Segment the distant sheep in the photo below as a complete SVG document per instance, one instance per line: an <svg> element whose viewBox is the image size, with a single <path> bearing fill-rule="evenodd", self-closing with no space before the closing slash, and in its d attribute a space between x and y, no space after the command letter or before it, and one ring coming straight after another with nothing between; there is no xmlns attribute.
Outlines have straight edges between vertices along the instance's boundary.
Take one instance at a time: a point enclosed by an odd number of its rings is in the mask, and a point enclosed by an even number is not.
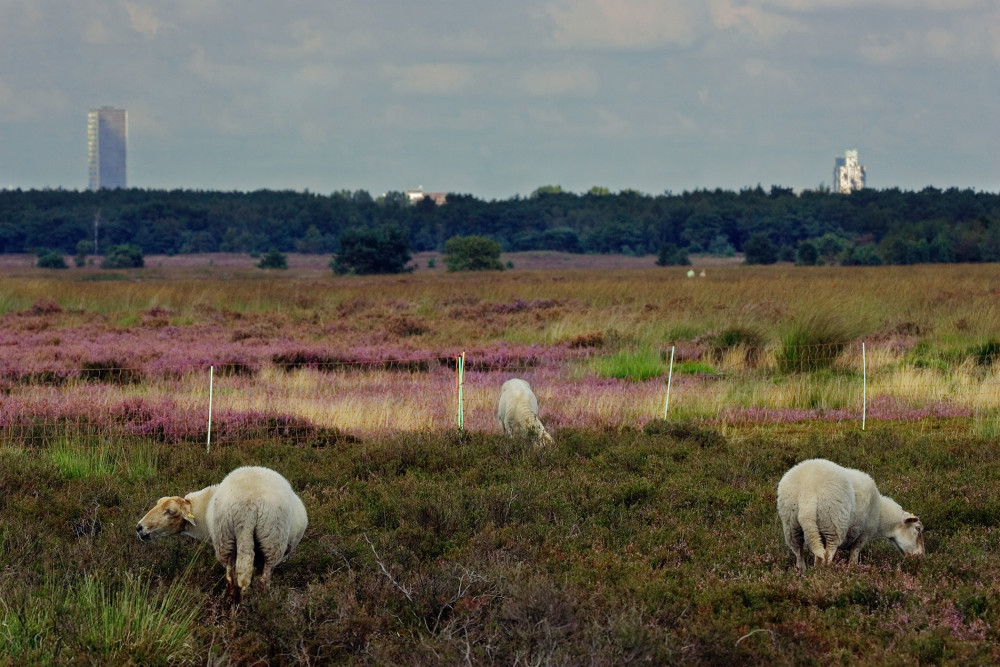
<svg viewBox="0 0 1000 667"><path fill-rule="evenodd" d="M287 558L300 541L308 523L306 509L285 478L275 471L261 467L241 467L233 471L218 484L190 493L183 497L164 497L137 523L136 532L142 541L180 533L199 540L212 542L217 560L226 567L227 595L233 608L240 604L242 592L248 589L253 574L255 551L263 557L260 585L266 590L274 567Z"/></svg>
<svg viewBox="0 0 1000 667"><path fill-rule="evenodd" d="M509 435L526 434L533 436L538 443L552 443L552 437L545 429L538 417L538 406L537 399L530 386L525 380L515 378L507 381L502 385L498 408L498 419L505 433Z"/></svg>
<svg viewBox="0 0 1000 667"><path fill-rule="evenodd" d="M858 565L860 550L871 538L886 537L902 554L920 556L924 555L923 526L918 517L903 510L893 499L881 495L871 477L861 471L843 467L824 459L810 459L799 463L788 471L780 480L777 491L777 509L782 522L785 541L796 557L796 565L802 573L806 567L805 553L807 548L814 556L816 565L831 564L838 548L850 550L850 563Z"/></svg>

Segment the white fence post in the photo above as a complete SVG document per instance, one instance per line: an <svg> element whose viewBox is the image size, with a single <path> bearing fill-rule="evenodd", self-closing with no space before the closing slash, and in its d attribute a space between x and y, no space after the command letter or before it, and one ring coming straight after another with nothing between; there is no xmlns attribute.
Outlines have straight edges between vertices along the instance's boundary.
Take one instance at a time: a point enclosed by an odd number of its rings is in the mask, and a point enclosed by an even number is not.
<svg viewBox="0 0 1000 667"><path fill-rule="evenodd" d="M208 420L207 438L206 447L206 453L210 453L212 418L213 389L214 377L214 366L210 366L210 378L209 397Z"/></svg>
<svg viewBox="0 0 1000 667"><path fill-rule="evenodd" d="M664 420L666 420L669 406L669 401L672 378L672 371L674 359L675 346L672 346L668 374L668 379L664 412Z"/></svg>
<svg viewBox="0 0 1000 667"><path fill-rule="evenodd" d="M463 400L464 378L464 373L465 351L456 358L457 363L456 368L457 404L457 424L460 431L464 428L464 409Z"/></svg>
<svg viewBox="0 0 1000 667"><path fill-rule="evenodd" d="M865 343L862 342L863 379L863 400L862 423L862 430L865 430L866 413L867 393L866 361Z"/></svg>

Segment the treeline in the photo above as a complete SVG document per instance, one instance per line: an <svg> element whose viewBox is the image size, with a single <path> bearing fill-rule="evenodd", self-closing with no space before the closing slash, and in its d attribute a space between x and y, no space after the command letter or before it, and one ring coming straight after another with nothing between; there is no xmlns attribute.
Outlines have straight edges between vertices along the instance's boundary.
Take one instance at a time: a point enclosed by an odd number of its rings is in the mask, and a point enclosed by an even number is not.
<svg viewBox="0 0 1000 667"><path fill-rule="evenodd" d="M223 252L263 253L273 248L283 252L336 253L343 231L397 226L408 234L412 251L442 250L449 237L481 235L499 241L505 251L546 249L582 253L655 254L669 244L692 253L734 254L766 241L777 259L841 263L1000 262L1000 194L953 188L914 191L868 189L845 196L820 189L796 193L780 186L748 188L737 192L718 189L650 195L628 190L615 194L597 188L586 194L563 193L558 186L546 186L525 197L486 201L467 194L449 194L445 205L436 205L429 197L412 205L404 193L394 191L376 199L364 191L341 191L328 195L290 191L235 192L133 189L112 191L0 190L0 253L18 253L48 250L74 254L82 242L98 239L98 252L115 245L133 244L148 254Z"/></svg>

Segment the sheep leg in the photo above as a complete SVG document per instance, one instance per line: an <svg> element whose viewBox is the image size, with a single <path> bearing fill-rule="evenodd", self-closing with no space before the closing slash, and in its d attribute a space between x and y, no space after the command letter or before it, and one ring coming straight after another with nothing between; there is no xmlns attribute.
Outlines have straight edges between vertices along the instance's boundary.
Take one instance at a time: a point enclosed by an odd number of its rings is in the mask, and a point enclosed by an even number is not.
<svg viewBox="0 0 1000 667"><path fill-rule="evenodd" d="M260 580L260 587L264 590L268 590L272 574L275 567L282 562L287 555L289 538L288 530L284 528L288 523L288 519L283 519L276 524L280 527L262 536L264 543L260 546L264 559Z"/></svg>
<svg viewBox="0 0 1000 667"><path fill-rule="evenodd" d="M268 590L272 572L275 566L274 562L270 559L267 559L262 568L262 572L259 578L259 585L264 590Z"/></svg>
<svg viewBox="0 0 1000 667"><path fill-rule="evenodd" d="M839 540L827 538L826 552L825 557L825 562L827 565L831 565L834 563L834 559L837 549L837 545L839 544Z"/></svg>
<svg viewBox="0 0 1000 667"><path fill-rule="evenodd" d="M230 606L230 612L234 614L241 601L241 591L235 584L235 554L231 553L227 559L226 564L226 579L227 583L226 596Z"/></svg>
<svg viewBox="0 0 1000 667"><path fill-rule="evenodd" d="M804 573L806 566L804 551L804 539L802 527L796 523L792 525L786 521L782 521L784 536L787 545L796 558L796 566L800 573Z"/></svg>

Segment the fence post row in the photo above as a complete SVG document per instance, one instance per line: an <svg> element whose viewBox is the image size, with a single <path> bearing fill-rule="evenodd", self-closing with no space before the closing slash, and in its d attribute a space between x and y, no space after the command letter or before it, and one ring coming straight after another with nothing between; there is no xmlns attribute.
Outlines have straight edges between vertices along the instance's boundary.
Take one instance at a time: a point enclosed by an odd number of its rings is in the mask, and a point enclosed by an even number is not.
<svg viewBox="0 0 1000 667"><path fill-rule="evenodd" d="M453 358L456 364L455 389L456 423L458 430L464 430L464 372L467 353L463 352L456 354ZM206 453L210 455L211 449L214 408L214 365L210 365L209 372L209 388L206 437ZM867 345L865 341L860 341L862 360L862 403L861 428L864 432L867 427ZM668 419L672 387L672 378L676 357L676 346L672 346L670 353L667 378L662 416L664 420ZM24 375L32 378L39 377L44 382L48 376L42 371L33 371L31 376ZM481 388L477 383L476 387L477 391ZM92 370L87 367L86 371Z"/></svg>

